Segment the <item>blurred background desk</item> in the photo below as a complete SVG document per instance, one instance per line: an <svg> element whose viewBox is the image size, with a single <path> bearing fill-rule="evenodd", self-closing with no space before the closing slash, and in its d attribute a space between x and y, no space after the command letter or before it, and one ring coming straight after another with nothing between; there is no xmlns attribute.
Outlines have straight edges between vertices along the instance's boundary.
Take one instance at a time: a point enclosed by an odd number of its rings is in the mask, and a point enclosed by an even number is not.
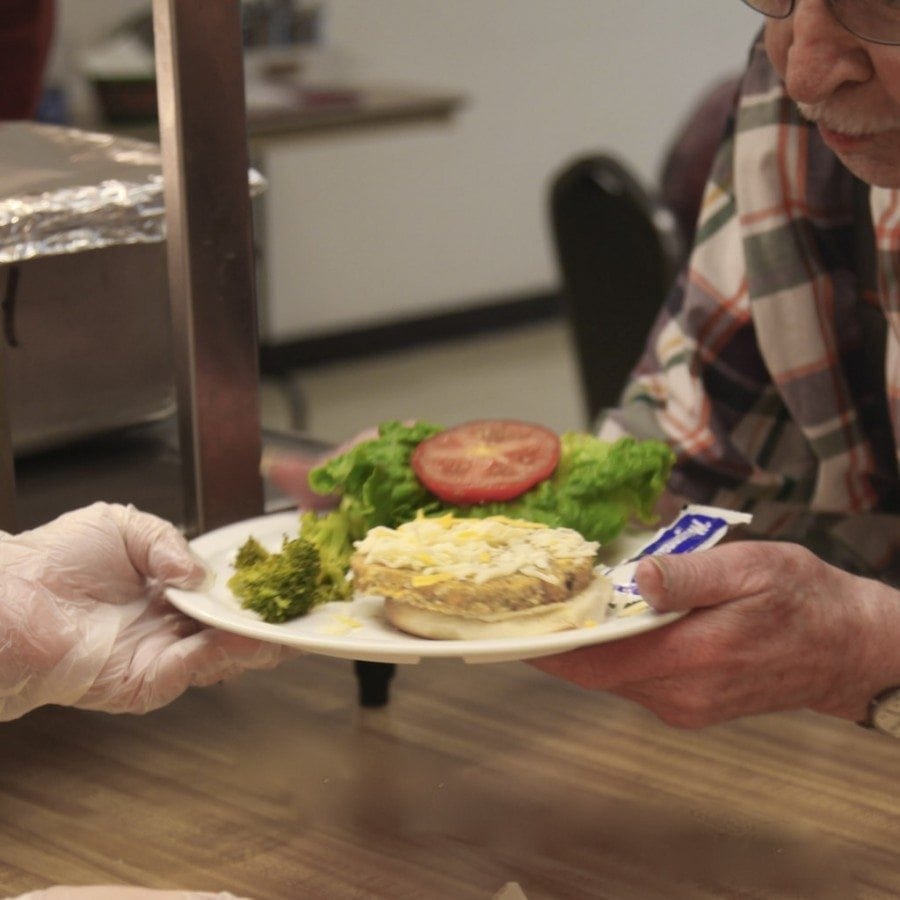
<svg viewBox="0 0 900 900"><path fill-rule="evenodd" d="M464 95L394 86L371 86L351 89L330 94L327 88L320 92L311 91L306 100L293 109L248 109L248 129L251 145L280 136L313 134L340 128L366 128L415 122L447 120L461 108L465 101Z"/></svg>
<svg viewBox="0 0 900 900"><path fill-rule="evenodd" d="M361 710L348 701L354 675L344 662L309 655L271 671L185 695L169 707L142 717L105 715L48 707L0 727L0 887L5 896L58 883L115 883L222 891L261 900L440 897L487 900L506 882L517 881L531 900L765 897L819 900L900 896L900 796L896 784L898 744L848 723L804 713L762 716L695 732L674 731L632 704L555 682L524 664L469 665L447 660L400 668L393 702L380 710Z"/></svg>
<svg viewBox="0 0 900 900"><path fill-rule="evenodd" d="M258 147L260 142L277 137L299 137L320 134L339 129L372 127L448 119L459 110L466 100L462 94L401 86L369 86L311 87L307 90L297 89L295 102L266 106L249 104L247 112L248 136L253 146ZM146 140L159 141L158 128L154 122L131 124L119 122L99 126L113 133Z"/></svg>

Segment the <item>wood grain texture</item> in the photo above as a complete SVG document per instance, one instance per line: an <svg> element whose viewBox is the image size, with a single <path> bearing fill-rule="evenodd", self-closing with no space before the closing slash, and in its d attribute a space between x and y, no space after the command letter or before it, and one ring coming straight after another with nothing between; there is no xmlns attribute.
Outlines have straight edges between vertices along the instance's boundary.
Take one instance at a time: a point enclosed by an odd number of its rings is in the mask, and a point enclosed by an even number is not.
<svg viewBox="0 0 900 900"><path fill-rule="evenodd" d="M0 895L7 896L57 883L111 883L227 891L251 898L489 898L507 882L518 881L530 900L577 898L805 898L894 897L900 895L900 808L897 785L900 744L841 722L803 713L759 717L697 732L674 731L634 705L555 682L524 664L468 665L450 660L399 668L388 707L367 711L356 706L353 668L344 661L304 656L272 672L250 674L210 689L193 691L167 708L139 718L46 708L0 727Z"/></svg>

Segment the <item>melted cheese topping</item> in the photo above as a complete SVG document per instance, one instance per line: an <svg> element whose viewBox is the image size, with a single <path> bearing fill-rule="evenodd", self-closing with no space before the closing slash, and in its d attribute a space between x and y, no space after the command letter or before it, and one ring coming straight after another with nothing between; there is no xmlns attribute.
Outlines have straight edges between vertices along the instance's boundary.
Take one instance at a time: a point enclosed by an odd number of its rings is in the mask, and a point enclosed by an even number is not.
<svg viewBox="0 0 900 900"><path fill-rule="evenodd" d="M420 517L395 529L379 526L372 529L355 546L365 563L412 570L415 574L412 581L414 586L425 586L449 579L482 583L494 578L522 574L559 585L561 579L553 573L553 561L596 557L599 543L586 541L577 531L566 528L551 528L541 524L499 516L476 519L457 518L449 515L432 518Z"/></svg>

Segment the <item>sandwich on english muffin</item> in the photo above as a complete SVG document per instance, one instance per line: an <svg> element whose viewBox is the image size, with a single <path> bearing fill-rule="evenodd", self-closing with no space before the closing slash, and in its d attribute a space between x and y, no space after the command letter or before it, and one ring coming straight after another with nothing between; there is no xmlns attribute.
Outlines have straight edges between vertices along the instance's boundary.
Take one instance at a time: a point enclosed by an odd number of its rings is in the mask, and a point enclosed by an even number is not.
<svg viewBox="0 0 900 900"><path fill-rule="evenodd" d="M585 540L577 531L499 516L483 518L458 518L448 514L434 518L420 517L396 528L374 527L356 544L351 563L356 592L384 596L385 617L398 629L418 636L440 639L471 639L536 635L580 627L593 617L602 616L613 593L609 581L594 570L599 543Z"/></svg>

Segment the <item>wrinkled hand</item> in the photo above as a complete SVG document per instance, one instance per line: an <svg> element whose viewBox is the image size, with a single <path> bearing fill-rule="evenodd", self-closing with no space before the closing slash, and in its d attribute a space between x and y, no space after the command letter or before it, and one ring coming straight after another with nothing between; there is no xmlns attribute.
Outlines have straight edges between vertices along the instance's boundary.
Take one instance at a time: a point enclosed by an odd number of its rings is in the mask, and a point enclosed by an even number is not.
<svg viewBox="0 0 900 900"><path fill-rule="evenodd" d="M804 708L856 721L865 717L869 699L882 688L900 683L900 593L886 585L836 569L796 544L754 541L729 543L702 552L643 560L636 569L637 586L645 599L659 612L682 610L692 612L668 626L620 641L592 646L531 661L540 670L587 688L608 691L642 704L668 723L679 727L700 727L746 715Z"/></svg>
<svg viewBox="0 0 900 900"><path fill-rule="evenodd" d="M0 720L11 720L41 705L52 703L113 712L146 712L171 702L190 686L207 686L246 669L273 667L290 653L283 647L208 628L181 614L163 598L165 585L196 589L208 575L174 525L130 507L98 503L67 514L40 528L0 539Z"/></svg>
<svg viewBox="0 0 900 900"><path fill-rule="evenodd" d="M268 453L262 461L262 474L280 491L286 496L294 500L301 509L312 510L326 510L335 506L339 500L338 496L318 494L310 488L308 478L310 471L330 459L343 454L361 442L378 437L378 427L369 427L330 451L320 455L313 456L285 453Z"/></svg>
<svg viewBox="0 0 900 900"><path fill-rule="evenodd" d="M242 900L229 892L212 893L206 892L150 889L146 888L108 885L110 886L80 886L76 887L58 886L21 895L10 900Z"/></svg>

